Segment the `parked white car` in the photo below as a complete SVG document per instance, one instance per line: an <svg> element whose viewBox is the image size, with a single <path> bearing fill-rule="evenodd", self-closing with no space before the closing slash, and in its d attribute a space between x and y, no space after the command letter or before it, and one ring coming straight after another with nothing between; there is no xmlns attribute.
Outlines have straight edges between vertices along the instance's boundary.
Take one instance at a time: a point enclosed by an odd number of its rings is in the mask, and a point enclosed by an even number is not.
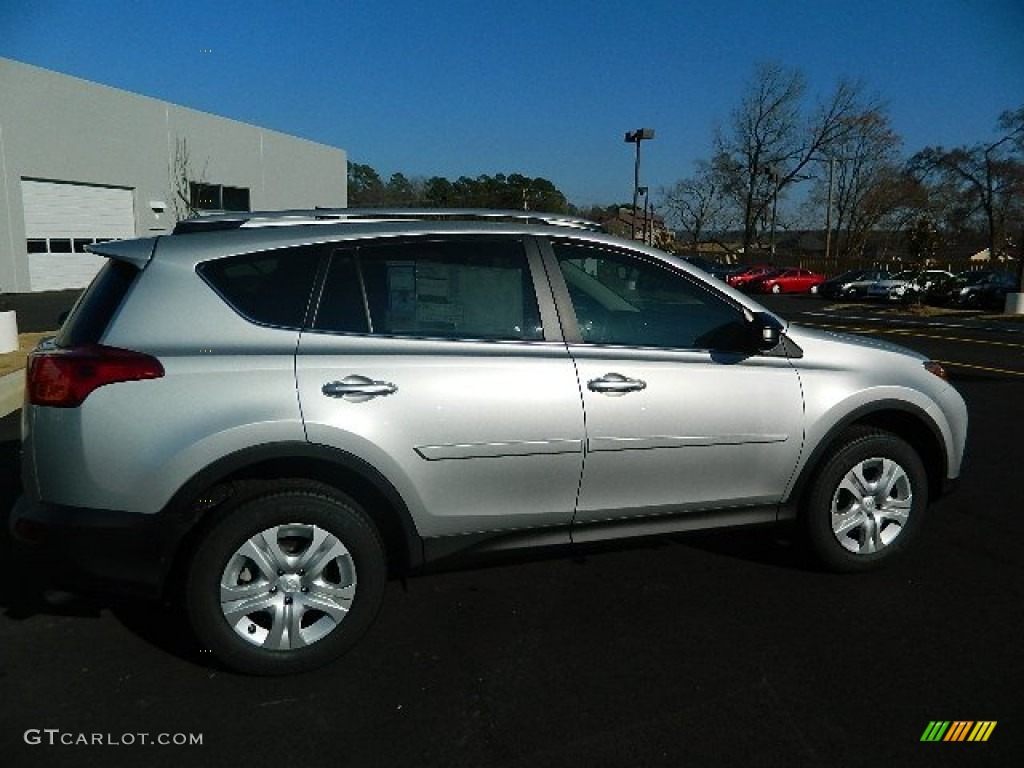
<svg viewBox="0 0 1024 768"><path fill-rule="evenodd" d="M932 269L923 271L913 270L908 270L900 272L887 279L874 282L867 290L867 297L873 299L885 299L895 301L909 301L924 293L928 288L952 277L952 273L945 270Z"/></svg>

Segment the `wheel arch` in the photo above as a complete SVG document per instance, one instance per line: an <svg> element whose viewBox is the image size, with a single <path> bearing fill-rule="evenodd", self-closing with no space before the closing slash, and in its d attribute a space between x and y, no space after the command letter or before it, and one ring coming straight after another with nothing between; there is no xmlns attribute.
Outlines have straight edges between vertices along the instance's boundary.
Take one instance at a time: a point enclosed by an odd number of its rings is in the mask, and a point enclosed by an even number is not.
<svg viewBox="0 0 1024 768"><path fill-rule="evenodd" d="M390 569L395 576L420 566L423 560L422 542L407 506L395 487L376 469L359 458L333 448L297 442L252 447L224 457L196 474L178 490L164 511L183 520L184 532L175 550L165 587L180 581L196 543L215 522L243 501L261 493L263 489L281 481L311 482L346 494L362 506L377 527L384 545Z"/></svg>
<svg viewBox="0 0 1024 768"><path fill-rule="evenodd" d="M927 473L929 498L934 499L942 495L948 464L941 430L932 418L923 410L908 401L889 400L875 402L854 410L836 423L817 444L798 474L786 501L792 517L798 513L811 482L834 447L850 428L859 426L872 427L891 433L908 443L919 455Z"/></svg>

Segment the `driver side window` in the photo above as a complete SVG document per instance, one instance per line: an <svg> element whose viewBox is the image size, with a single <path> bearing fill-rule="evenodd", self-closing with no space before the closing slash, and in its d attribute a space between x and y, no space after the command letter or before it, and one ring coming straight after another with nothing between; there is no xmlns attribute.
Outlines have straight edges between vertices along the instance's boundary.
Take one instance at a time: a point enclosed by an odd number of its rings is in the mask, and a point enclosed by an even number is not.
<svg viewBox="0 0 1024 768"><path fill-rule="evenodd" d="M746 346L747 330L742 311L696 281L630 254L567 242L553 242L553 248L568 289L583 342L595 344L684 349L741 350Z"/></svg>

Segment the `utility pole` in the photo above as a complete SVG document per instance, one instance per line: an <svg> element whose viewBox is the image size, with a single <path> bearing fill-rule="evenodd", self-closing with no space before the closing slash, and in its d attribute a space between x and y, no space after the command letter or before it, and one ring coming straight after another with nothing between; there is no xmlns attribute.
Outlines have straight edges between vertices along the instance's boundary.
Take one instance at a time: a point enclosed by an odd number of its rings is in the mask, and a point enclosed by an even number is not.
<svg viewBox="0 0 1024 768"><path fill-rule="evenodd" d="M634 181L630 239L635 239L639 191L640 145L643 140L648 140L653 139L655 133L654 129L642 129L644 128L625 133L625 143L635 143L636 147L635 152Z"/></svg>
<svg viewBox="0 0 1024 768"><path fill-rule="evenodd" d="M825 252L825 259L827 263L831 250L831 236L833 197L833 186L834 158L830 155L828 159L829 170L826 215Z"/></svg>
<svg viewBox="0 0 1024 768"><path fill-rule="evenodd" d="M772 184L772 209L770 227L770 252L769 263L773 266L775 265L776 247L776 231L777 205L780 177L776 167L768 165L763 168L762 172L770 177Z"/></svg>
<svg viewBox="0 0 1024 768"><path fill-rule="evenodd" d="M649 190L647 186L639 186L639 194L643 197L644 201L643 207L642 234L641 240L646 244L648 243L648 216Z"/></svg>

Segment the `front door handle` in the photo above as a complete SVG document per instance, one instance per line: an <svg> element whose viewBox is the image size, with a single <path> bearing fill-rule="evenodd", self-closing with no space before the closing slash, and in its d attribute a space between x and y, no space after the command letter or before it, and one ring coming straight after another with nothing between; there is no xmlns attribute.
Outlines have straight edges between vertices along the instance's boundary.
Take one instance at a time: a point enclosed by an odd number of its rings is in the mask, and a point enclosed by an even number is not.
<svg viewBox="0 0 1024 768"><path fill-rule="evenodd" d="M388 382L376 381L366 377L357 375L349 375L341 381L331 382L324 384L321 391L325 396L337 398L344 398L355 401L362 401L370 398L389 395L397 391L397 386Z"/></svg>
<svg viewBox="0 0 1024 768"><path fill-rule="evenodd" d="M587 387L591 391L610 394L621 394L643 390L647 386L645 381L629 378L617 373L607 373L601 377L588 381Z"/></svg>

